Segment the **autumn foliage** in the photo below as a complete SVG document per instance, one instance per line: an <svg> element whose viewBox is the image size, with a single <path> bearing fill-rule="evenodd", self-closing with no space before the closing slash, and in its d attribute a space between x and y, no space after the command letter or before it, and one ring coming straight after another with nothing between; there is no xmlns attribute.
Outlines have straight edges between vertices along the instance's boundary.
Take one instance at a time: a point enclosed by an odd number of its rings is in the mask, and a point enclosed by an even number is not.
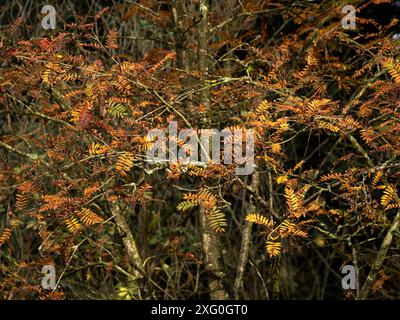
<svg viewBox="0 0 400 320"><path fill-rule="evenodd" d="M34 12L25 12L24 19L3 15L0 33L0 299L146 299L233 298L256 299L367 299L398 299L400 281L399 239L400 205L399 193L400 161L400 76L399 41L392 38L398 27L397 20L383 20L373 14L389 5L389 1L354 1L357 12L357 30L344 30L341 25L343 3L339 1L211 1L165 1L148 1L95 1L87 7L78 1L70 1L77 11L73 17L59 5L57 30L43 31ZM155 128L166 129L170 121L176 121L180 128L255 129L255 167L252 176L236 176L235 165L216 164L200 165L179 163L149 164L145 155L155 142L146 133ZM347 291L342 289L340 268L347 264L356 266L359 288ZM43 265L55 265L58 288L53 291L41 288ZM210 267L212 254L218 254L217 270ZM6 9L11 14L15 8L10 4Z"/></svg>

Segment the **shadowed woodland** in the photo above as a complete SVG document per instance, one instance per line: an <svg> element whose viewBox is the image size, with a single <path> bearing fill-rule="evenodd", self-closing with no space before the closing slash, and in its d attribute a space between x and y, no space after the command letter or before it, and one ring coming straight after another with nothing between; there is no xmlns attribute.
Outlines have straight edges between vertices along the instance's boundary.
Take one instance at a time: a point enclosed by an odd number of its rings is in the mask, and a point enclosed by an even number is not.
<svg viewBox="0 0 400 320"><path fill-rule="evenodd" d="M43 1L11 0L0 3L0 299L400 299L400 201L399 194L400 160L400 79L398 2L383 0L353 1L207 0ZM170 121L176 121L180 129L233 129L243 132L254 128L254 171L248 175L237 175L234 168L240 164L171 162L150 164L145 156L157 141L146 133L153 129L166 129ZM43 5L53 5L56 10L56 29L46 30L41 26ZM343 6L352 4L356 10L356 29L342 28ZM343 289L341 267L351 265L356 270L355 289ZM56 269L55 289L44 289L42 267L50 265ZM175 140L188 156L194 152L182 139Z"/></svg>

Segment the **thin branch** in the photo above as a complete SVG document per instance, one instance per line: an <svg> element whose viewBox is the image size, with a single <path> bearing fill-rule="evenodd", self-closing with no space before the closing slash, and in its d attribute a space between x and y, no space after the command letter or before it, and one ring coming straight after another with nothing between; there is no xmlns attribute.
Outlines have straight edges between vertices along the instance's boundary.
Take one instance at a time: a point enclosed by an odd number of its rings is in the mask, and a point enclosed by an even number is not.
<svg viewBox="0 0 400 320"><path fill-rule="evenodd" d="M399 210L390 227L381 245L376 258L372 265L371 269L357 297L357 300L365 300L368 296L368 295L377 276L386 257L387 252L392 242L394 232L399 228L400 222L400 210Z"/></svg>
<svg viewBox="0 0 400 320"><path fill-rule="evenodd" d="M237 269L234 287L234 297L237 301L239 298L239 291L243 284L243 277L246 264L247 265L250 240L251 231L252 223L246 220L244 227L243 227L241 248L239 257L239 261ZM259 180L259 172L255 171L252 178L252 185L254 190L258 190ZM253 201L253 196L251 196L249 210L249 212L254 212L256 209L255 203Z"/></svg>
<svg viewBox="0 0 400 320"><path fill-rule="evenodd" d="M130 0L124 0L124 1L134 5L135 6L136 6L141 9L155 16L158 16L158 13L140 4Z"/></svg>

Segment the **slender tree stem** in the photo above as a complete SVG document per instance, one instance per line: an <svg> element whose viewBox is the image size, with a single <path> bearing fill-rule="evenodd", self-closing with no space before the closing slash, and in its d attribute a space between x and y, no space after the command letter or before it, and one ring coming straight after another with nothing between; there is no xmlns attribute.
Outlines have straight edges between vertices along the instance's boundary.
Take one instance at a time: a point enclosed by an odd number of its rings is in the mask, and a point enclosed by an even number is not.
<svg viewBox="0 0 400 320"><path fill-rule="evenodd" d="M144 269L143 263L137 246L132 233L126 220L121 211L120 207L118 203L115 203L112 209L113 211L112 213L114 217L114 221L116 225L127 253L129 261L132 267L132 276L129 282L132 290L135 297L141 298L141 294L140 281L143 277Z"/></svg>
<svg viewBox="0 0 400 320"><path fill-rule="evenodd" d="M248 221L246 221L243 228L241 248L234 286L234 297L237 301L239 298L239 292L243 284L243 278L245 267L248 261L248 256L250 240L251 231L252 223ZM252 190L258 190L259 180L259 174L256 168L252 178ZM252 195L250 198L249 213L255 212L256 207L254 203L254 198Z"/></svg>
<svg viewBox="0 0 400 320"><path fill-rule="evenodd" d="M218 237L211 228L208 221L205 210L201 207L200 212L200 223L202 235L202 244L205 262L205 268L208 275L208 283L210 294L210 298L213 300L224 300L229 298L228 294L223 286L223 279L225 275L220 262L220 258L221 254L220 249L220 242ZM201 75L201 79L204 83L208 77L208 58L207 54L209 29L208 16L208 4L206 0L200 0L200 7L201 21L199 25L198 40L199 70ZM208 110L210 106L210 91L209 88L200 92L200 103L204 105L206 110Z"/></svg>

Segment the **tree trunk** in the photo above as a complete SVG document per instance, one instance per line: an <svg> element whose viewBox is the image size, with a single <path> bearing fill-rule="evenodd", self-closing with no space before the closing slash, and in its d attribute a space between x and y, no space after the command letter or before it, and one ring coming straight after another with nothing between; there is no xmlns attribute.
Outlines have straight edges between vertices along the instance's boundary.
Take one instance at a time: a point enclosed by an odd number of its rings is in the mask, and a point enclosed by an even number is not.
<svg viewBox="0 0 400 320"><path fill-rule="evenodd" d="M234 287L234 297L237 301L239 298L239 292L242 287L243 283L243 277L245 269L248 259L248 254L250 242L252 223L248 221L246 221L243 228L242 237L241 249L239 259ZM258 192L259 178L259 174L256 167L253 174L252 179L252 189ZM250 196L250 204L247 213L252 213L256 212L256 208L255 201L256 201L253 196Z"/></svg>
<svg viewBox="0 0 400 320"><path fill-rule="evenodd" d="M119 204L114 204L112 212L116 226L120 235L127 254L128 256L129 262L132 268L132 277L128 281L130 288L132 291L135 298L141 299L141 281L143 277L144 272L143 263L138 249L135 241L133 237L132 233L126 220L122 213Z"/></svg>
<svg viewBox="0 0 400 320"><path fill-rule="evenodd" d="M204 255L205 265L205 269L207 274L208 280L208 284L210 295L210 299L215 300L223 300L230 299L226 291L223 286L223 279L225 278L225 274L222 269L220 261L221 254L220 249L220 245L218 235L212 230L210 226L206 215L204 209L200 208L200 224L202 232L202 247Z"/></svg>
<svg viewBox="0 0 400 320"><path fill-rule="evenodd" d="M373 263L369 273L357 297L357 300L363 300L367 299L369 293L386 256L388 250L392 242L393 237L393 233L399 228L400 222L400 210L399 210L392 223L381 245L377 255L376 259Z"/></svg>
<svg viewBox="0 0 400 320"><path fill-rule="evenodd" d="M187 59L187 53L185 48L186 46L186 40L185 31L183 26L183 22L185 11L185 0L174 0L174 6L172 9L174 24L174 36L176 55L177 68L184 70L189 71L189 67Z"/></svg>
<svg viewBox="0 0 400 320"><path fill-rule="evenodd" d="M205 268L208 275L208 283L210 294L210 298L213 300L224 300L230 298L223 286L223 279L225 276L220 261L220 255L221 257L219 238L211 228L204 209L200 208L200 223L202 235L202 247L204 255L205 264ZM200 7L201 21L199 25L198 40L198 61L201 78L204 86L208 76L208 57L207 53L209 28L208 17L208 5L206 0L200 0ZM204 105L206 111L210 106L210 91L208 87L200 92L200 103Z"/></svg>

